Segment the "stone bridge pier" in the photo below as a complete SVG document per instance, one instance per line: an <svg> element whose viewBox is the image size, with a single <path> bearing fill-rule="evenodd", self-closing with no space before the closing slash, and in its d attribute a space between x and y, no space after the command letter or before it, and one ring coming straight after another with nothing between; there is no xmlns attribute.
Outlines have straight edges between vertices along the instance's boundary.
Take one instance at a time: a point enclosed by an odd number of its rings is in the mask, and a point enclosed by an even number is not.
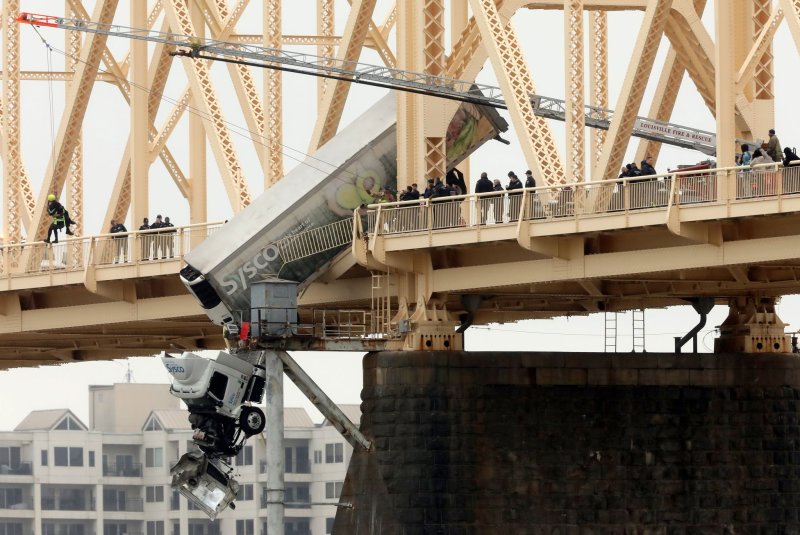
<svg viewBox="0 0 800 535"><path fill-rule="evenodd" d="M370 354L365 357L361 430L375 442L372 451L354 453L340 500L353 506L338 508L333 534L368 535L605 534L800 533L800 429L798 411L800 392L800 358L792 355L720 354L716 355L400 352Z"/></svg>

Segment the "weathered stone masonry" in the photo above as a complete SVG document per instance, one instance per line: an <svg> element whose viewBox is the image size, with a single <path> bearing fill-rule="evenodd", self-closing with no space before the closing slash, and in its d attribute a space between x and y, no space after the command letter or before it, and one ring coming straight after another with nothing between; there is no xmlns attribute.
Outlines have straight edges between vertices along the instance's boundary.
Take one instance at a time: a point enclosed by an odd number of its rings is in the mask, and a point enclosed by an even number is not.
<svg viewBox="0 0 800 535"><path fill-rule="evenodd" d="M754 355L641 355L486 353L384 353L365 356L361 428L376 444L371 452L356 452L350 466L341 501L352 503L353 509L339 508L334 533L351 535L414 534L470 535L632 533L800 533L800 427L797 414L800 395L800 359L794 356Z"/></svg>

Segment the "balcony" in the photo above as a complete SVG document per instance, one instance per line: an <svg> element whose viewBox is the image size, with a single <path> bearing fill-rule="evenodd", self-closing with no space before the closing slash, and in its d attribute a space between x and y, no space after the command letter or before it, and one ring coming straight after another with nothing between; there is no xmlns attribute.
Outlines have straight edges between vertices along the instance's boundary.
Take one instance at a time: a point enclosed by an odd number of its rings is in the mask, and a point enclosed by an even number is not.
<svg viewBox="0 0 800 535"><path fill-rule="evenodd" d="M17 465L13 466L3 465L0 466L0 475L32 475L32 463L28 462L22 462Z"/></svg>
<svg viewBox="0 0 800 535"><path fill-rule="evenodd" d="M130 499L104 502L103 510L109 512L143 512L143 500L139 497Z"/></svg>
<svg viewBox="0 0 800 535"><path fill-rule="evenodd" d="M110 463L103 466L103 475L111 477L142 477L142 463L131 463L122 465L118 465L113 463Z"/></svg>
<svg viewBox="0 0 800 535"><path fill-rule="evenodd" d="M57 500L55 497L41 497L41 506L42 510L51 511L91 511L95 510L95 504L93 499L83 499L69 498Z"/></svg>

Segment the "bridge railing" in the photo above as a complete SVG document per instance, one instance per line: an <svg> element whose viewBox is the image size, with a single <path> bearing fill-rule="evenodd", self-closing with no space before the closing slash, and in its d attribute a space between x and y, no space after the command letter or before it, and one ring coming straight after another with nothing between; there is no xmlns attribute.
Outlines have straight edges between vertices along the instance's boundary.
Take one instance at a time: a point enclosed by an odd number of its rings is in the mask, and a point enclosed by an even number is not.
<svg viewBox="0 0 800 535"><path fill-rule="evenodd" d="M539 187L510 191L494 192L370 205L363 220L367 227L367 232L385 235L441 231L466 227L478 228L501 224L516 224L520 220L578 219L652 210L664 210L671 205L711 204L745 202L753 199L800 194L800 165L784 168L779 162L760 166L680 171L672 173L633 178L623 178L553 187Z"/></svg>
<svg viewBox="0 0 800 535"><path fill-rule="evenodd" d="M66 238L56 243L35 242L16 244L5 244L0 247L0 276L5 277L32 274L84 271L88 266L128 265L163 261L182 257L222 226L222 222L213 222L161 229L81 237Z"/></svg>

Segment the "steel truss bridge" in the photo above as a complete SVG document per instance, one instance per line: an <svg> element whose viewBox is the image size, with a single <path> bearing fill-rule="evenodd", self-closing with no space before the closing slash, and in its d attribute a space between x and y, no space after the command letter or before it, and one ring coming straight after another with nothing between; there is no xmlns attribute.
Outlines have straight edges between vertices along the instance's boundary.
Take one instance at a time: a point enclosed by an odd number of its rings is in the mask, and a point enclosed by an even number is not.
<svg viewBox="0 0 800 535"><path fill-rule="evenodd" d="M375 273L387 274L393 306L444 307L456 314L472 314L478 323L671 305L699 296L761 304L796 291L800 238L797 234L800 184L795 168L768 167L747 172L734 167L735 139L757 139L776 123L772 42L778 28L785 23L800 51L800 0L753 0L715 3L713 36L701 22L706 0L399 0L395 6L371 0L316 1L316 28L307 35L282 35L282 0L266 0L259 11L246 0L161 0L131 3L124 10L117 0L99 0L93 5L66 0L63 15L107 25L121 18L130 27L278 48L315 46L317 54L346 64L371 49L389 67L471 82L484 67L493 69L526 162L541 186L517 196L475 197L413 205L383 205L354 220L353 244L306 288L300 301L304 310L373 307ZM173 56L174 47L134 41L121 57L101 34L63 33L66 61L62 70L24 70L30 47L22 45L18 0L3 0L2 133L4 237L0 282L2 367L147 354L161 349L219 347L222 338L177 280L182 255L219 226L208 222L208 175L220 175L233 214L248 205L254 193L246 177L263 176L263 190L283 177L282 72L233 65L227 67L237 99L223 103L208 62ZM132 233L121 239L86 227L85 191L98 179L85 171L93 148L82 141L89 130L109 127L84 121L97 84L112 85L131 107L129 130L109 198L90 206L104 211L103 220L138 222L150 213L150 193L176 187L189 206L190 224L170 236ZM641 109L653 120L669 123L681 84L690 84L717 120L717 170L643 180L615 181ZM534 74L520 46L514 15L523 10L561 10L564 15L566 152L545 117L537 113L529 95L537 94ZM417 94L398 93L398 186L444 173L446 128L459 103ZM21 135L25 121L21 83L63 81L66 95L43 176L31 176L25 164L44 155L23 153ZM618 11L641 11L641 20L616 102L609 102L608 21ZM309 154L337 134L351 83L344 78L317 82L317 119L309 133ZM41 242L49 223L45 208L49 192L62 197L78 225L77 237L49 247ZM252 147L234 143L226 117L235 111L255 134ZM585 140L586 108L615 110L605 130L593 130ZM166 110L161 95L171 79L185 80L185 88ZM658 141L639 140L635 161L660 153ZM240 152L253 151L259 168L245 170ZM335 33L335 9L347 9L345 28ZM654 68L659 45L668 49L662 69ZM168 178L165 184L149 178L158 166ZM656 85L655 97L644 103L648 82ZM260 20L259 32L237 30ZM205 165L209 147L213 171Z"/></svg>

